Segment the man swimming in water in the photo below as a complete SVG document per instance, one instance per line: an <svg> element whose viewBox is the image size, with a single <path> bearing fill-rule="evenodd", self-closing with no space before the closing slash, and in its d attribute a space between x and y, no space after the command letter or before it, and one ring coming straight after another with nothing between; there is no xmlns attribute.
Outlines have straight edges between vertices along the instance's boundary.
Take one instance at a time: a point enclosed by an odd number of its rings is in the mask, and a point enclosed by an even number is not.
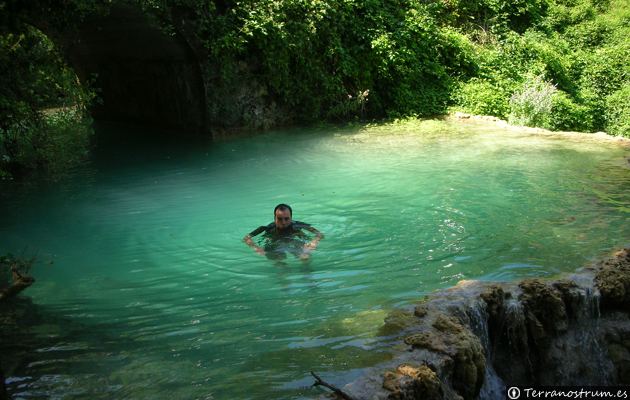
<svg viewBox="0 0 630 400"><path fill-rule="evenodd" d="M291 207L285 204L278 204L274 210L274 221L266 226L261 226L246 235L243 239L246 244L259 254L264 255L271 259L279 259L286 258L287 251L300 259L305 260L309 258L311 252L315 250L321 239L323 239L323 234L310 225L302 222L292 220L292 211ZM251 238L265 232L266 241L264 248L257 245ZM312 240L305 242L308 236L301 230L306 230L316 235Z"/></svg>

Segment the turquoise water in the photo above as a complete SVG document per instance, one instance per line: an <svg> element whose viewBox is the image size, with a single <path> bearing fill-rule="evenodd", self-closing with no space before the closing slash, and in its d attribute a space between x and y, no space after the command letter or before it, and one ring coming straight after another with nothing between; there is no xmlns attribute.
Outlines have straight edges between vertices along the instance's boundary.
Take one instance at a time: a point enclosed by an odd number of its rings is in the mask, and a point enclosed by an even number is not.
<svg viewBox="0 0 630 400"><path fill-rule="evenodd" d="M630 241L630 169L626 160L630 150L617 144L530 134L477 125L428 121L368 127L274 132L218 142L138 136L132 127L100 126L99 145L91 161L60 182L5 189L0 199L0 251L37 255L36 284L25 292L36 304L41 318L29 326L29 345L36 349L9 378L9 391L17 398L241 399L296 398L318 395L308 371L317 371L325 380L342 387L366 368L387 359L388 338L379 329L388 310L411 303L436 289L451 286L464 279L507 280L572 271ZM295 219L312 224L327 235L307 263L290 257L281 265L256 254L240 241L250 230L272 221L272 207L281 202L292 204Z"/></svg>

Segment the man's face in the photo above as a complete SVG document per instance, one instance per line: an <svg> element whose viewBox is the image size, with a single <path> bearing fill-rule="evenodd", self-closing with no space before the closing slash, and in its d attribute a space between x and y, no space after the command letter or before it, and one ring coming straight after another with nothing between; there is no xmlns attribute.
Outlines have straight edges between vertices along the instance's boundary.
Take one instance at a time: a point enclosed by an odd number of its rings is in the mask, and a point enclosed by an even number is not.
<svg viewBox="0 0 630 400"><path fill-rule="evenodd" d="M281 230L288 228L291 224L292 220L290 211L286 209L282 210L279 209L275 211L275 219L274 221L277 228Z"/></svg>

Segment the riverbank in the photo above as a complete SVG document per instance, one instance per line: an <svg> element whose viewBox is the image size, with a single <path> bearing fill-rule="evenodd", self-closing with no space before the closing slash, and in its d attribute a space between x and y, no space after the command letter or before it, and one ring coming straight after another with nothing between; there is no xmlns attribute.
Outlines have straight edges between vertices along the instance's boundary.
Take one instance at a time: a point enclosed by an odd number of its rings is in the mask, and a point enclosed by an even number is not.
<svg viewBox="0 0 630 400"><path fill-rule="evenodd" d="M448 121L454 121L473 124L491 124L497 127L512 131L516 131L542 135L553 136L592 141L605 142L615 142L619 144L630 148L630 138L622 136L615 136L602 131L591 133L571 131L554 131L542 128L513 125L504 120L494 116L480 115L476 115L460 112L448 113L444 118Z"/></svg>
<svg viewBox="0 0 630 400"><path fill-rule="evenodd" d="M384 322L400 328L399 340L392 350L395 356L392 361L373 368L363 377L342 389L355 399L503 399L506 386L517 385L599 385L630 384L630 314L630 247L617 252L609 258L569 275L553 280L529 279L516 283L497 283L474 281L462 281L456 286L429 296L412 310L395 311Z"/></svg>

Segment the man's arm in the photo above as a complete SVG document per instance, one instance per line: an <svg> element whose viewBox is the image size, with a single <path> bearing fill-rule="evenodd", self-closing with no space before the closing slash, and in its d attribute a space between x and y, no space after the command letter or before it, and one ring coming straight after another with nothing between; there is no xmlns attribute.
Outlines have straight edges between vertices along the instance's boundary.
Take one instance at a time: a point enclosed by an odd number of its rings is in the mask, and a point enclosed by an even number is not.
<svg viewBox="0 0 630 400"><path fill-rule="evenodd" d="M267 227L261 226L260 227L256 229L248 234L244 236L243 241L251 248L259 254L264 255L265 255L265 253L264 249L257 245L256 244L251 238L263 232L266 228Z"/></svg>
<svg viewBox="0 0 630 400"><path fill-rule="evenodd" d="M320 231L313 227L309 225L303 228L315 234L315 237L309 242L304 245L304 248L307 249L311 250L315 250L319 243L324 237L324 236Z"/></svg>

